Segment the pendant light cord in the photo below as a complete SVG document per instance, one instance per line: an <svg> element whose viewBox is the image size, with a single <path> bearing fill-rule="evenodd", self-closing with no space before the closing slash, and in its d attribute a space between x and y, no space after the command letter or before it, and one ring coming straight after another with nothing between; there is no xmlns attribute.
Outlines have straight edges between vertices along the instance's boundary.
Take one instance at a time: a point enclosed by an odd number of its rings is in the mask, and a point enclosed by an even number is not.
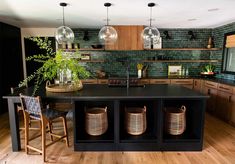
<svg viewBox="0 0 235 164"><path fill-rule="evenodd" d="M107 27L109 24L109 22L108 15L109 17L108 12L108 6L107 8Z"/></svg>
<svg viewBox="0 0 235 164"><path fill-rule="evenodd" d="M64 6L63 8L63 26L65 26L65 22L64 15Z"/></svg>
<svg viewBox="0 0 235 164"><path fill-rule="evenodd" d="M152 7L150 7L150 28L152 24Z"/></svg>

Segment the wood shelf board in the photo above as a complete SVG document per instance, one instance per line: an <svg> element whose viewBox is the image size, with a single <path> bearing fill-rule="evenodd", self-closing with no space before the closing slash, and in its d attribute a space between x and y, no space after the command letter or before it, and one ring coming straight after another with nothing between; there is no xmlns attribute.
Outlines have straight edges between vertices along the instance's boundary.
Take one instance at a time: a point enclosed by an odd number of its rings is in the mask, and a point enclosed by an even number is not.
<svg viewBox="0 0 235 164"><path fill-rule="evenodd" d="M106 61L104 60L79 60L79 62L86 62L97 63L101 63Z"/></svg>
<svg viewBox="0 0 235 164"><path fill-rule="evenodd" d="M157 142L157 138L158 137L154 136L153 132L148 132L148 131L140 135L132 135L127 133L123 131L122 132L121 139L120 137L121 142L153 142L153 140L156 140Z"/></svg>
<svg viewBox="0 0 235 164"><path fill-rule="evenodd" d="M214 63L223 61L221 60L145 60L142 62L170 62L168 63L173 62L181 62L188 63L193 62L197 63L208 62Z"/></svg>
<svg viewBox="0 0 235 164"><path fill-rule="evenodd" d="M163 141L166 142L185 142L183 141L187 142L196 141L200 141L200 138L196 135L191 132L186 130L183 134L179 135L172 135L164 133Z"/></svg>
<svg viewBox="0 0 235 164"><path fill-rule="evenodd" d="M177 50L184 51L189 51L198 50L209 51L213 51L222 50L222 48L209 48L211 49L205 48L163 48L159 49L142 49L143 50L154 51L169 50L174 50L179 51ZM141 51L141 49L126 50L121 50L103 49L105 48L100 49L86 48L82 48L78 49L57 49L60 50L69 52L78 51L106 51L104 50L109 51Z"/></svg>
<svg viewBox="0 0 235 164"><path fill-rule="evenodd" d="M147 50L153 51L156 50L158 51L161 50L159 51L164 50L184 50L188 51L193 50L206 50L211 51L222 50L222 48L209 48L211 49L205 48L162 48L160 49L144 49Z"/></svg>
<svg viewBox="0 0 235 164"><path fill-rule="evenodd" d="M106 49L101 48L103 49L99 49L87 48L81 48L79 49L57 49L60 50L69 52L82 51L103 51Z"/></svg>

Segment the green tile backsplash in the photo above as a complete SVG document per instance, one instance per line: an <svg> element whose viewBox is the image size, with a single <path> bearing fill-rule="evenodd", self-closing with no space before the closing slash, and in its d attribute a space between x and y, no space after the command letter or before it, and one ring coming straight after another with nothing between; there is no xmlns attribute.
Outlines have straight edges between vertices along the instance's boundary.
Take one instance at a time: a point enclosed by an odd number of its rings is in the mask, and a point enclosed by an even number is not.
<svg viewBox="0 0 235 164"><path fill-rule="evenodd" d="M146 50L142 50L138 51L82 51L82 53L87 53L91 54L91 59L103 59L106 61L103 63L83 63L90 71L95 73L96 70L101 69L105 71L109 76L126 76L126 63L118 62L121 60L126 60L130 65L130 75L137 76L136 63L142 63L149 66L148 69L148 76L167 76L167 71L168 65L177 65L179 64L189 69L189 75L196 76L194 75L199 75L201 67L208 63L184 63L180 62L176 63L164 63L160 62L156 63L144 63L143 60L149 60L161 58L166 59L175 59L179 60L190 59L222 59L222 50L213 51L193 50L182 51L178 50L151 51ZM215 47L222 48L223 42L224 33L232 31L235 31L235 23L230 24L213 29L159 29L162 39L162 48L206 48L208 42L208 38L212 35L214 39ZM92 44L99 44L98 35L99 29L78 29L73 29L75 34L75 42L80 44L80 48L90 48ZM190 36L188 34L189 30L193 31L196 37L196 40L190 40ZM165 39L163 32L163 31L167 30L172 39ZM216 71L220 72L221 68L221 63L213 63L216 67ZM85 30L89 31L88 32L89 41L83 40ZM217 77L231 78L235 77L223 74Z"/></svg>

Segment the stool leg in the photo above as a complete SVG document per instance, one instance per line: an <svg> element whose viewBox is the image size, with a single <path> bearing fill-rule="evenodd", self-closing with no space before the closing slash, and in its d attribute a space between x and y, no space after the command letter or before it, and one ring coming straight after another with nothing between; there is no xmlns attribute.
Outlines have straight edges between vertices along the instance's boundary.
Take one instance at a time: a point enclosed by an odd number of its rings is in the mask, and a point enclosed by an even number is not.
<svg viewBox="0 0 235 164"><path fill-rule="evenodd" d="M29 114L25 112L24 113L24 125L25 129L24 127L25 135L25 150L26 154L28 154L28 150L29 138Z"/></svg>
<svg viewBox="0 0 235 164"><path fill-rule="evenodd" d="M69 146L68 133L67 128L67 124L66 117L62 117L64 129L64 134L66 137L65 141L66 139L66 144L68 148Z"/></svg>
<svg viewBox="0 0 235 164"><path fill-rule="evenodd" d="M42 129L41 127L42 133L42 152L43 160L45 163L46 159L46 120L43 116L41 121Z"/></svg>
<svg viewBox="0 0 235 164"><path fill-rule="evenodd" d="M52 134L52 130L53 126L52 127L52 122L49 121L48 125L50 137L52 142L53 140L53 136L50 134Z"/></svg>

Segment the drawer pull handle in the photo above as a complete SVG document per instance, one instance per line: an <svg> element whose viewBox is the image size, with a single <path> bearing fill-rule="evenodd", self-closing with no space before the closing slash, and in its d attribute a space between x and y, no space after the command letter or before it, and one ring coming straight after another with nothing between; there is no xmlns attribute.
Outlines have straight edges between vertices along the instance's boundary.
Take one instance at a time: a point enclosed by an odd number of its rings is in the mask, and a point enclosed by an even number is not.
<svg viewBox="0 0 235 164"><path fill-rule="evenodd" d="M229 90L229 88L222 87L218 87L225 90Z"/></svg>
<svg viewBox="0 0 235 164"><path fill-rule="evenodd" d="M229 96L229 100L227 101L231 102L231 97L233 96Z"/></svg>
<svg viewBox="0 0 235 164"><path fill-rule="evenodd" d="M210 89L208 89L208 95L212 94L211 93Z"/></svg>

